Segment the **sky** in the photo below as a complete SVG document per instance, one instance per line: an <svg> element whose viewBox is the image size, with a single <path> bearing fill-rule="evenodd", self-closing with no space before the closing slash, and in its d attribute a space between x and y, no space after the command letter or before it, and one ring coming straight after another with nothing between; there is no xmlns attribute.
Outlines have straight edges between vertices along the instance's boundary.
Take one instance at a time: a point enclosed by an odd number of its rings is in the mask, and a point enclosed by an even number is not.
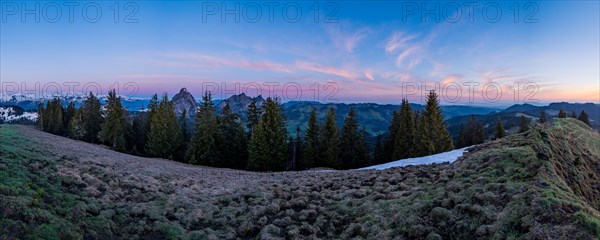
<svg viewBox="0 0 600 240"><path fill-rule="evenodd" d="M101 94L114 87L123 96L144 97L165 92L172 96L184 87L197 97L209 90L217 100L245 91L248 95L279 96L283 101L300 100L331 102L354 102L399 103L404 96L412 102L422 102L429 90L436 90L443 104L507 106L524 103L540 104L559 101L600 103L600 3L596 1L499 1L477 2L357 1L334 2L312 1L283 2L203 1L110 1L86 2L36 1L19 2L1 1L0 6L0 89L2 94L25 93L42 95L58 91L79 93L93 90Z"/></svg>

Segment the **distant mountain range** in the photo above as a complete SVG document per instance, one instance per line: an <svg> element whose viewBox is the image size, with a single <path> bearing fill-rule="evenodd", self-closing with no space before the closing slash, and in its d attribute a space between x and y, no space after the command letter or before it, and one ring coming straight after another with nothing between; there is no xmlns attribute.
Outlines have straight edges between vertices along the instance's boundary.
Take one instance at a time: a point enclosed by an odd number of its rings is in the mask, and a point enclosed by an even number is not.
<svg viewBox="0 0 600 240"><path fill-rule="evenodd" d="M495 130L495 126L496 122L499 117L503 120L504 128L510 131L517 131L520 123L520 117L524 116L530 119L534 122L538 120L542 110L546 112L547 119L551 119L557 117L560 110L562 109L569 115L574 112L578 115L584 110L589 116L593 128L600 129L600 105L591 103L575 103L559 102L557 103L552 103L547 106L536 106L529 104L517 104L498 112L493 112L485 114L474 114L474 118L483 124L487 134L485 135L491 135ZM457 137L461 124L466 124L471 115L464 115L462 116L448 118L446 122L448 124L449 130L453 135L455 137Z"/></svg>
<svg viewBox="0 0 600 240"><path fill-rule="evenodd" d="M498 117L502 118L506 129L517 128L519 123L519 117L523 115L536 120L542 110L546 111L548 118L556 117L560 108L570 114L574 110L578 115L582 110L587 112L594 128L600 128L600 105L591 103L571 103L561 102L559 103L552 103L547 106L536 106L528 104L517 104L505 109L494 107L455 105L442 106L442 110L445 116L450 131L454 136L458 135L460 124L467 122L471 115L484 124L486 131L490 134L494 131L495 123ZM336 111L337 123L341 126L351 107L356 109L359 123L372 137L386 132L392 118L393 111L399 110L400 106L391 104L361 103L348 104L344 103L323 103L311 101L291 101L283 103L288 123L287 128L289 133L295 134L297 126L304 130L307 124L310 112L314 108L317 112L318 120L323 123L328 108L333 107ZM262 96L254 97L241 93L222 100L214 100L217 111L221 111L225 103L229 103L234 113L240 114L241 119L246 120L247 116L247 108L254 98L259 106L263 106L265 100ZM0 98L0 106L16 106L21 108L25 111L35 111L40 102L44 103L49 99L22 95L16 95L9 97ZM172 98L178 115L185 109L189 113L193 112L199 105L201 98L196 98L185 87ZM138 98L122 97L123 106L130 112L137 112L147 107L149 99L145 98ZM81 106L85 99L84 95L73 95L71 96L58 96L66 106L70 102L74 102L77 107ZM420 104L411 104L412 110L423 111L424 106ZM105 103L106 96L99 96L101 103ZM187 115L193 118L193 113Z"/></svg>

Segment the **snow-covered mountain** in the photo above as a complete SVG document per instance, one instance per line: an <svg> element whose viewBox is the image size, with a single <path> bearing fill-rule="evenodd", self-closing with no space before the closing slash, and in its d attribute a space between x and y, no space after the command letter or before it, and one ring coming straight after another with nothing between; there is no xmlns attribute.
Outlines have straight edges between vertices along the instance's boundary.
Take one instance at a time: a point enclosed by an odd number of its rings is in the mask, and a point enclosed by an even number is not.
<svg viewBox="0 0 600 240"><path fill-rule="evenodd" d="M17 106L22 108L26 111L31 110L37 110L39 103L46 104L48 100L55 98L59 98L64 106L65 107L71 102L73 102L77 108L81 106L87 97L87 95L79 94L69 94L42 96L35 94L16 94L14 95L0 95L0 106ZM121 96L123 107L129 111L138 111L146 108L150 98L142 98ZM106 103L107 95L99 95L98 98L102 104Z"/></svg>

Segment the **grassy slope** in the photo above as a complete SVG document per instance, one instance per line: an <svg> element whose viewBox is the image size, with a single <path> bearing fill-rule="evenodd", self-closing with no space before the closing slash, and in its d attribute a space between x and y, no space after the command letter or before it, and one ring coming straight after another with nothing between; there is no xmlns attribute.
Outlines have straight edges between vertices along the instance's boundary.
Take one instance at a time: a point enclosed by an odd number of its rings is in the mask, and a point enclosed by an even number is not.
<svg viewBox="0 0 600 240"><path fill-rule="evenodd" d="M139 239L187 238L191 239L276 238L297 238L301 236L324 238L374 238L471 239L476 238L499 239L600 239L600 136L579 122L569 119L557 119L552 127L540 127L527 133L510 136L500 140L477 146L456 163L376 171L340 172L333 174L309 174L304 178L292 178L264 186L260 188L220 195L198 195L196 199L184 199L174 195L173 191L148 191L152 186L139 186L135 183L99 185L103 194L89 194L90 182L75 181L70 174L56 174L57 170L69 166L100 182L124 181L120 175L108 175L102 168L81 165L74 160L57 156L33 146L11 126L2 125L0 133L0 233L9 234L2 237L49 238L114 238ZM110 192L120 192L119 198L112 198Z"/></svg>

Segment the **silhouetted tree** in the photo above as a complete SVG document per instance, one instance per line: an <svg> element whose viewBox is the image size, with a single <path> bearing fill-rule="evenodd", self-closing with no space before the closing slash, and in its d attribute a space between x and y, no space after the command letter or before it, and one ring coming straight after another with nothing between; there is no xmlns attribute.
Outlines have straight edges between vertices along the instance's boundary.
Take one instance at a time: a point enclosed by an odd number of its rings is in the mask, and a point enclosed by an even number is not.
<svg viewBox="0 0 600 240"><path fill-rule="evenodd" d="M217 166L230 168L243 169L247 166L248 152L248 142L244 128L239 119L238 115L232 112L231 107L227 101L223 109L221 117L218 120L218 137L216 137L219 156L220 160Z"/></svg>
<svg viewBox="0 0 600 240"><path fill-rule="evenodd" d="M562 109L560 109L558 114L558 118L565 118L567 117L567 113Z"/></svg>
<svg viewBox="0 0 600 240"><path fill-rule="evenodd" d="M496 127L496 132L494 136L496 140L497 139L504 137L506 134L503 126L502 121L500 117L498 117Z"/></svg>
<svg viewBox="0 0 600 240"><path fill-rule="evenodd" d="M278 171L285 170L287 150L287 132L285 126L285 119L278 99L273 99L269 97L266 101L264 114L259 122L254 126L249 146L248 170L269 171Z"/></svg>
<svg viewBox="0 0 600 240"><path fill-rule="evenodd" d="M322 136L322 146L323 148L321 158L324 166L332 168L341 168L340 151L340 140L338 132L338 128L336 122L335 111L333 107L329 107L327 114L326 119L322 128L323 133Z"/></svg>
<svg viewBox="0 0 600 240"><path fill-rule="evenodd" d="M298 165L299 169L304 169L311 168L315 166L321 167L325 165L321 162L319 162L321 150L321 144L319 124L317 118L316 110L313 108L310 114L308 125L305 135L303 161Z"/></svg>
<svg viewBox="0 0 600 240"><path fill-rule="evenodd" d="M584 111L582 110L578 118L578 120L582 121L582 122L591 127L591 125L588 114Z"/></svg>
<svg viewBox="0 0 600 240"><path fill-rule="evenodd" d="M427 155L448 151L452 149L453 147L452 139L447 129L447 126L443 122L444 120L439 103L438 96L433 90L428 94L427 101L423 115L423 128L425 136L423 144L428 148L426 152Z"/></svg>
<svg viewBox="0 0 600 240"><path fill-rule="evenodd" d="M84 103L82 107L83 111L84 119L84 126L86 137L85 135L84 140L89 142L96 143L99 141L98 137L103 119L101 110L101 106L100 102L92 92L90 92Z"/></svg>
<svg viewBox="0 0 600 240"><path fill-rule="evenodd" d="M396 138L394 142L394 150L392 155L392 159L400 159L412 157L416 156L415 141L416 129L414 125L414 115L408 102L409 101L403 98L400 111L398 118L399 123L397 129L396 128L397 133L395 135Z"/></svg>
<svg viewBox="0 0 600 240"><path fill-rule="evenodd" d="M530 128L530 119L522 115L520 118L520 125L519 132L522 133L528 131Z"/></svg>
<svg viewBox="0 0 600 240"><path fill-rule="evenodd" d="M152 112L149 124L150 128L147 138L145 150L147 155L153 157L158 157L171 159L175 159L177 149L179 149L182 142L181 130L180 130L174 106L171 100L170 102L166 93L165 93L157 107L150 108Z"/></svg>
<svg viewBox="0 0 600 240"><path fill-rule="evenodd" d="M543 124L547 122L546 112L543 109L540 113L540 116L538 122Z"/></svg>
<svg viewBox="0 0 600 240"><path fill-rule="evenodd" d="M363 140L363 135L359 129L358 122L356 118L356 113L355 108L351 107L349 112L345 119L341 137L341 158L343 166L342 167L347 169L350 168L356 168L361 166L361 163L365 162L368 157L368 149L365 142Z"/></svg>
<svg viewBox="0 0 600 240"><path fill-rule="evenodd" d="M217 166L222 163L219 159L218 137L218 122L211 94L210 92L205 92L202 98L203 100L202 104L196 114L196 129L186 158L189 163L213 166Z"/></svg>
<svg viewBox="0 0 600 240"><path fill-rule="evenodd" d="M99 135L101 140L111 147L114 150L123 152L123 151L127 150L127 144L125 136L128 124L126 120L126 111L122 106L120 97L117 97L114 89L108 92L106 111L106 120L102 123L100 133Z"/></svg>

